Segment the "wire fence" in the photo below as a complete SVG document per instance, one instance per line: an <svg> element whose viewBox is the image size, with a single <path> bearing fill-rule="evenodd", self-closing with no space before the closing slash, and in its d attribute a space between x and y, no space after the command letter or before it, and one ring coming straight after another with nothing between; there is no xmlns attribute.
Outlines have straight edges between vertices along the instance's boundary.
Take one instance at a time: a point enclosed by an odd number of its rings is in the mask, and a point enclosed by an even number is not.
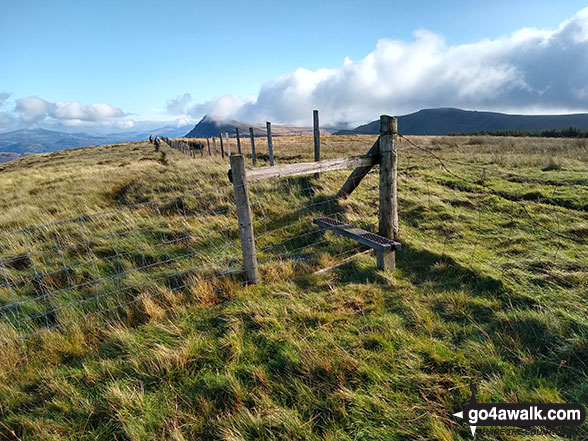
<svg viewBox="0 0 588 441"><path fill-rule="evenodd" d="M0 345L23 341L40 333L94 316L107 323L127 318L132 312L132 305L148 298L189 291L199 283L227 277L240 284L242 271L241 250L233 188L228 181L226 186L189 193L0 234ZM526 245L534 247L536 281L546 284L572 283L588 272L584 227L588 231L588 210L558 204L558 185L552 186L550 195L541 194L532 200L511 197L495 184L518 176L492 165L445 158L411 137L400 136L398 147L399 154L398 187L401 240L408 250L425 246L429 252L442 256L451 254L457 263L466 267L482 265L500 280L518 280L522 273L513 261L524 259ZM318 177L279 178L251 183L249 189L257 254L263 278L279 267L280 278L295 278L341 262L366 248L350 240L319 229L312 221L315 217L329 216L370 231L377 231L379 182L377 166L346 201L335 197L348 172L327 172ZM296 162L296 156L275 144L278 158ZM369 147L364 140L355 140L349 149L362 154ZM524 245L530 224L535 229L533 242ZM577 192L588 192L586 185L576 183Z"/></svg>
<svg viewBox="0 0 588 441"><path fill-rule="evenodd" d="M227 180L227 186L183 194L4 233L0 237L0 345L28 339L41 333L96 316L103 323L111 323L130 318L133 304L152 298L190 289L199 283L225 277L242 284L243 270L233 186ZM275 264L287 262L292 265L290 278L319 269L326 255L332 263L353 254L360 249L352 243L324 235L311 221L321 214L345 219L346 210L338 204L335 194L340 181L325 182L304 177L265 182L256 182L249 187L260 266L270 272Z"/></svg>
<svg viewBox="0 0 588 441"><path fill-rule="evenodd" d="M405 238L426 241L428 248L442 255L455 256L465 267L477 266L503 283L522 284L535 291L566 290L570 293L582 294L588 282L588 207L588 183L573 173L560 179L521 173L513 170L524 169L524 163L505 168L491 161L479 161L472 157L470 162L461 158L457 160L444 155L443 146L438 149L424 147L416 137L400 136L399 156L404 167L399 173L400 223ZM570 295L564 301L577 308L578 304L576 295Z"/></svg>
<svg viewBox="0 0 588 441"><path fill-rule="evenodd" d="M127 314L126 307L144 297L182 289L199 278L209 278L240 272L238 236L234 203L232 199L232 187L227 187L195 192L123 207L117 209L5 233L0 238L0 334L4 343L33 336L41 332L68 324L99 313L107 321L119 319Z"/></svg>

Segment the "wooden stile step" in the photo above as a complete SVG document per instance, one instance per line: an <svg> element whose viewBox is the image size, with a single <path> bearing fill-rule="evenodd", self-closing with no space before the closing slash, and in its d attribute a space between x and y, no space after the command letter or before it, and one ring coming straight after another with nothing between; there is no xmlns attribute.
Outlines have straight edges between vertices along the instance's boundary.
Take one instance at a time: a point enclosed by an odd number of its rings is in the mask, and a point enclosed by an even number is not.
<svg viewBox="0 0 588 441"><path fill-rule="evenodd" d="M395 251L401 249L401 243L399 242L362 229L351 226L340 221L329 217L320 217L313 220L313 222L322 228L330 230L336 233L354 240L373 249L386 252L391 251Z"/></svg>

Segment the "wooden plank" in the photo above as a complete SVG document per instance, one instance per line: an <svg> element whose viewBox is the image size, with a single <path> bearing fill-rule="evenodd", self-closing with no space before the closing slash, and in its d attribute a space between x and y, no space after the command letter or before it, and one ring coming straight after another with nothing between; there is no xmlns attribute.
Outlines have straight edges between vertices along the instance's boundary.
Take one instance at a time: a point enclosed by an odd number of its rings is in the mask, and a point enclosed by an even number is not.
<svg viewBox="0 0 588 441"><path fill-rule="evenodd" d="M237 146L238 154L242 154L241 147L240 136L239 132L239 128L237 127L235 128L236 132Z"/></svg>
<svg viewBox="0 0 588 441"><path fill-rule="evenodd" d="M314 219L313 222L322 228L330 230L338 234L356 241L377 251L388 252L402 248L400 243L359 228L354 227L350 225L328 217L323 217Z"/></svg>
<svg viewBox="0 0 588 441"><path fill-rule="evenodd" d="M263 179L306 175L315 173L346 169L358 167L370 167L377 163L378 157L357 156L359 157L353 157L339 158L317 162L288 164L276 167L267 167L247 170L247 178L250 182Z"/></svg>
<svg viewBox="0 0 588 441"><path fill-rule="evenodd" d="M230 158L231 170L233 178L233 182L239 229L243 260L243 267L247 281L254 284L258 282L258 268L255 249L255 243L247 184L247 180L243 155L232 155Z"/></svg>
<svg viewBox="0 0 588 441"><path fill-rule="evenodd" d="M358 167L354 170L340 189L337 194L337 197L341 198L345 198L349 196L357 187L361 181L370 171L375 164L371 165ZM367 152L365 156L371 157L375 157L379 159L379 138Z"/></svg>

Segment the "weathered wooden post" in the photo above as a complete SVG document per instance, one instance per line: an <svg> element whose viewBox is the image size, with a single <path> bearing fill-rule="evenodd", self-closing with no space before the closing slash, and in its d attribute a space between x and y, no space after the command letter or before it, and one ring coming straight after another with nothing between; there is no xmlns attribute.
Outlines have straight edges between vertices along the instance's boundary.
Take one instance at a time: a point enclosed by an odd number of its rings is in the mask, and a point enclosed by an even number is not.
<svg viewBox="0 0 588 441"><path fill-rule="evenodd" d="M272 139L271 126L271 122L267 121L269 122L266 122L267 135L268 147L269 156L270 166L274 166L274 161L273 146Z"/></svg>
<svg viewBox="0 0 588 441"><path fill-rule="evenodd" d="M255 164L256 164L256 157L255 146L254 135L254 131L252 127L249 128L251 144L252 159L252 163Z"/></svg>
<svg viewBox="0 0 588 441"><path fill-rule="evenodd" d="M221 154L221 156L224 160L225 155L224 154L224 149L222 133L219 132L220 144Z"/></svg>
<svg viewBox="0 0 588 441"><path fill-rule="evenodd" d="M229 132L225 132L226 146L227 154L230 158L231 153L230 144Z"/></svg>
<svg viewBox="0 0 588 441"><path fill-rule="evenodd" d="M240 137L239 132L239 128L237 127L234 129L236 130L236 134L237 146L238 154L242 154L241 149Z"/></svg>
<svg viewBox="0 0 588 441"><path fill-rule="evenodd" d="M241 155L231 155L230 158L231 171L234 189L235 201L237 208L238 224L242 249L243 263L243 267L247 281L254 284L258 283L258 272L255 248L255 241L249 200L244 157Z"/></svg>
<svg viewBox="0 0 588 441"><path fill-rule="evenodd" d="M390 239L398 240L398 222L397 199L397 119L383 114L380 119L380 133L379 142L380 164L379 189L379 234ZM393 270L395 267L395 251L385 252L377 251L377 264L379 269L384 270Z"/></svg>
<svg viewBox="0 0 588 441"><path fill-rule="evenodd" d="M213 142L214 156L217 157L217 152L216 139L214 136L212 139Z"/></svg>
<svg viewBox="0 0 588 441"><path fill-rule="evenodd" d="M209 158L211 156L211 152L210 141L208 137L206 138L207 144Z"/></svg>
<svg viewBox="0 0 588 441"><path fill-rule="evenodd" d="M313 121L314 131L313 129L314 137L314 158L315 162L320 162L320 137L319 118L319 114L318 110L313 110ZM319 178L321 173L315 173L314 177Z"/></svg>

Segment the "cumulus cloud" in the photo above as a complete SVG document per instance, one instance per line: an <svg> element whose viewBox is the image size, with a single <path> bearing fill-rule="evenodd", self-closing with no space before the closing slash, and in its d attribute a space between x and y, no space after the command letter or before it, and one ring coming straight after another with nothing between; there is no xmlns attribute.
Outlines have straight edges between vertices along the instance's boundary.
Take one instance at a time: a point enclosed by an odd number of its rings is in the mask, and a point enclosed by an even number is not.
<svg viewBox="0 0 588 441"><path fill-rule="evenodd" d="M0 107L2 107L6 101L7 101L10 96L10 94L6 92L2 91L0 91Z"/></svg>
<svg viewBox="0 0 588 441"><path fill-rule="evenodd" d="M17 99L15 109L19 117L26 123L37 122L49 118L61 121L65 124L73 126L82 125L87 122L95 123L109 121L127 115L120 109L107 104L100 103L84 105L76 101L67 102L63 101L52 103L37 97L33 96L24 98Z"/></svg>
<svg viewBox="0 0 588 441"><path fill-rule="evenodd" d="M167 102L167 109L168 113L175 115L179 115L186 114L188 105L192 98L189 93L185 93L172 99Z"/></svg>
<svg viewBox="0 0 588 441"><path fill-rule="evenodd" d="M221 97L215 98L204 103L194 105L188 110L188 114L192 116L199 116L207 114L214 118L223 120L228 119L236 115L239 110L245 105L246 101L235 95L226 95Z"/></svg>
<svg viewBox="0 0 588 441"><path fill-rule="evenodd" d="M8 101L10 94L4 91L0 91L0 132L7 131L12 129L16 126L18 122L16 116L11 112L2 109L7 109L8 105Z"/></svg>
<svg viewBox="0 0 588 441"><path fill-rule="evenodd" d="M311 71L302 68L263 85L255 99L246 101L232 94L193 106L186 111L195 116L209 113L220 117L254 121L270 120L283 123L308 124L310 111L315 108L321 110L321 121L326 124L342 121L357 123L373 119L382 113L401 114L425 108L450 106L472 109L527 113L572 112L588 112L588 7L553 30L522 29L501 38L453 46L447 45L441 36L425 30L416 30L411 41L381 39L371 53L356 61L346 58L340 68Z"/></svg>

